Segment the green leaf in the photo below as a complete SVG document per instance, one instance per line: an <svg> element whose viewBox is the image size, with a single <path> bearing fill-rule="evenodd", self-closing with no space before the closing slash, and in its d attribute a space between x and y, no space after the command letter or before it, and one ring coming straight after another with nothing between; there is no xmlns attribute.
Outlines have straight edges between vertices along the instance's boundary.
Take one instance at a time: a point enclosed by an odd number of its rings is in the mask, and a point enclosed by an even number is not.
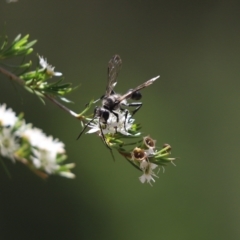
<svg viewBox="0 0 240 240"><path fill-rule="evenodd" d="M25 48L29 48L33 46L37 41L38 40L34 40L25 45Z"/></svg>
<svg viewBox="0 0 240 240"><path fill-rule="evenodd" d="M21 39L15 42L14 47L17 48L18 48L25 44L28 40L29 35L24 36L22 39Z"/></svg>
<svg viewBox="0 0 240 240"><path fill-rule="evenodd" d="M13 41L11 45L14 45L18 40L19 42L20 37L21 39L21 34L17 35L17 36Z"/></svg>
<svg viewBox="0 0 240 240"><path fill-rule="evenodd" d="M63 102L70 103L74 103L74 102L64 97L59 97Z"/></svg>

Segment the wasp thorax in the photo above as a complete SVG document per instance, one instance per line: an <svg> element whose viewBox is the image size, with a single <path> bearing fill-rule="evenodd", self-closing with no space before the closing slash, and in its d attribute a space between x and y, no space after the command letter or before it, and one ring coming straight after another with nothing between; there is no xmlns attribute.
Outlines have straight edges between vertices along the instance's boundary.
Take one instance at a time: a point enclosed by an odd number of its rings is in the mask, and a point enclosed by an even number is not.
<svg viewBox="0 0 240 240"><path fill-rule="evenodd" d="M116 100L111 97L110 97L106 99L106 103L109 105L112 105L114 102Z"/></svg>
<svg viewBox="0 0 240 240"><path fill-rule="evenodd" d="M115 102L115 98L113 97L107 97L109 98L105 98L103 101L103 106L110 108L112 108L112 106L113 106Z"/></svg>

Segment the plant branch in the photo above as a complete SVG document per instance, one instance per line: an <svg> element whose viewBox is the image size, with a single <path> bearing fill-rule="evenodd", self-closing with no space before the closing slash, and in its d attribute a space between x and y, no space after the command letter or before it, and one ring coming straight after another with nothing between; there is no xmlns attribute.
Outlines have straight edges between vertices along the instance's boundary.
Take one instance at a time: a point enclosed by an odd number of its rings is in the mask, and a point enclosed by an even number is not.
<svg viewBox="0 0 240 240"><path fill-rule="evenodd" d="M72 116L80 120L84 120L84 117L83 117L79 115L62 104L53 97L47 94L43 94L46 98L63 110L68 113ZM14 74L5 69L1 67L0 68L0 72L4 75L8 77L9 79L13 80L19 84L23 86L25 86L25 84L24 80L23 80Z"/></svg>
<svg viewBox="0 0 240 240"><path fill-rule="evenodd" d="M0 68L0 72L4 75L8 77L10 79L15 81L19 84L24 86L25 84L25 82L17 76L5 69L1 67Z"/></svg>
<svg viewBox="0 0 240 240"><path fill-rule="evenodd" d="M62 104L53 97L47 94L44 94L45 97L49 100L55 104L60 108L68 113L72 116L80 120L81 120L85 119L81 116L80 116L68 108L64 105Z"/></svg>

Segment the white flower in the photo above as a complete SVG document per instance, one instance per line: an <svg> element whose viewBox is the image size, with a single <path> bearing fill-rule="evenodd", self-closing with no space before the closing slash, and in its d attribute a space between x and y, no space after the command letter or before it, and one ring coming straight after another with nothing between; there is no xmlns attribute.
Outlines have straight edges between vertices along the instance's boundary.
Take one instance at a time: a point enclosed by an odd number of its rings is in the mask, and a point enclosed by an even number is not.
<svg viewBox="0 0 240 240"><path fill-rule="evenodd" d="M44 141L39 144L39 148L48 150L49 151L53 152L57 154L61 154L65 153L65 151L64 147L65 147L64 143L61 142L57 139L53 139L53 137L51 136L47 136Z"/></svg>
<svg viewBox="0 0 240 240"><path fill-rule="evenodd" d="M31 124L26 124L25 120L21 119L21 122L19 119L11 109L6 109L6 104L2 104L4 105L0 105L0 154L4 157L10 158L15 163L15 159L26 163L30 160L35 168L42 170L49 174L53 173L69 178L73 178L76 176L69 170L76 165L72 164L61 165L61 162L66 159L64 144L57 139L55 139L51 136L46 136L46 134L42 132L42 130L37 128L33 128ZM18 154L18 149L25 146L29 147L29 151L23 151L24 156ZM18 139L26 140L19 143ZM28 145L20 145L23 143L28 142Z"/></svg>
<svg viewBox="0 0 240 240"><path fill-rule="evenodd" d="M59 153L65 153L64 144L57 139L53 139L53 137L51 136L46 136L46 134L41 131L43 130L36 128L31 128L31 125L27 125L27 127L21 132L21 136L27 138L31 145L38 148L43 149L54 152Z"/></svg>
<svg viewBox="0 0 240 240"><path fill-rule="evenodd" d="M155 164L148 161L148 160L144 160L140 163L140 167L143 171L144 173L140 178L139 176L139 180L143 183L146 181L152 186L151 181L155 182L154 178L152 177L159 177L153 172L153 168L154 169L159 166Z"/></svg>
<svg viewBox="0 0 240 240"><path fill-rule="evenodd" d="M35 155L31 157L32 160L35 167L37 168L41 168L45 170L48 174L54 173L55 171L59 169L59 166L56 161L56 152L50 151L43 149L33 149L33 154Z"/></svg>
<svg viewBox="0 0 240 240"><path fill-rule="evenodd" d="M54 172L59 169L59 166L57 162L57 154L61 154L65 153L64 144L57 139L53 139L53 137L51 136L47 136L43 133L41 129L27 127L21 134L21 136L26 138L32 146L32 149L33 155L31 158L35 167L44 169L46 172L50 174Z"/></svg>
<svg viewBox="0 0 240 240"><path fill-rule="evenodd" d="M27 125L25 129L24 128L20 134L22 138L23 137L27 138L27 139L32 146L37 147L45 140L46 136L42 131L41 129L36 128L32 128L31 124Z"/></svg>
<svg viewBox="0 0 240 240"><path fill-rule="evenodd" d="M148 148L150 149L146 149L145 152L146 153L148 157L152 156L156 154L156 150L153 148Z"/></svg>
<svg viewBox="0 0 240 240"><path fill-rule="evenodd" d="M55 73L54 68L56 68L47 63L47 59L42 58L44 57L39 56L39 63L42 67L42 68L46 70L47 74L53 76L62 76L62 73L58 72L56 72Z"/></svg>
<svg viewBox="0 0 240 240"><path fill-rule="evenodd" d="M129 113L127 115L125 111L115 111L118 116L118 120L117 122L117 118L114 114L110 113L107 122L107 124L100 123L101 125L102 131L104 135L108 134L109 133L111 134L120 133L124 135L132 135L127 131L130 130L134 121ZM101 130L99 124L99 119L101 118L98 118L88 126L91 128L87 133L101 132Z"/></svg>
<svg viewBox="0 0 240 240"><path fill-rule="evenodd" d="M15 151L19 148L19 145L16 140L15 136L12 132L12 129L8 127L8 128L5 127L1 129L0 134L0 154L5 157L9 158L14 162L15 162L14 155Z"/></svg>
<svg viewBox="0 0 240 240"><path fill-rule="evenodd" d="M6 108L6 104L2 104L1 106L0 104L0 126L10 126L10 127L14 125L16 122L18 118L17 118L15 113L13 112L11 108L7 109Z"/></svg>

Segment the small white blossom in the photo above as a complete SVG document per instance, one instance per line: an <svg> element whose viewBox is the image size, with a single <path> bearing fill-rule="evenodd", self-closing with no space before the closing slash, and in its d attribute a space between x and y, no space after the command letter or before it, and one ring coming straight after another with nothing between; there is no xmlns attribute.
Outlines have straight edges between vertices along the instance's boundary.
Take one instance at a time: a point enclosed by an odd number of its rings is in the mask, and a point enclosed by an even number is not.
<svg viewBox="0 0 240 240"><path fill-rule="evenodd" d="M76 176L69 170L74 167L74 164L69 164L61 165L61 162L65 160L65 148L64 144L57 139L55 139L51 136L46 136L46 134L42 132L42 130L37 128L33 128L31 124L26 124L24 119L19 119L11 109L6 109L6 104L2 104L4 105L0 105L0 155L9 158L14 162L18 160L27 164L32 164L37 169L42 170L49 174L57 174L64 177L70 178L74 178ZM19 141L21 139L24 141Z"/></svg>
<svg viewBox="0 0 240 240"><path fill-rule="evenodd" d="M51 136L46 136L45 133L43 133L41 129L35 128L28 128L30 129L26 129L26 130L22 135L28 138L32 146L43 149L50 150L54 152L60 153L64 153L65 152L64 148L64 144L57 139L53 139L53 137Z"/></svg>
<svg viewBox="0 0 240 240"><path fill-rule="evenodd" d="M39 63L42 67L45 71L46 69L47 74L51 75L52 76L62 76L62 73L58 72L56 72L55 73L54 68L56 68L47 63L47 59L42 58L44 57L39 56Z"/></svg>
<svg viewBox="0 0 240 240"><path fill-rule="evenodd" d="M5 157L9 158L14 162L15 162L14 155L15 151L19 148L19 145L14 134L12 133L12 129L8 127L9 128L3 127L0 131L0 154Z"/></svg>
<svg viewBox="0 0 240 240"><path fill-rule="evenodd" d="M56 161L56 152L50 151L43 149L33 149L33 154L35 155L31 157L32 160L35 167L37 168L41 168L45 170L48 174L52 174L53 173L60 168Z"/></svg>
<svg viewBox="0 0 240 240"><path fill-rule="evenodd" d="M148 148L150 149L146 149L145 151L147 155L147 156L151 156L155 154L156 152L156 150L152 148Z"/></svg>
<svg viewBox="0 0 240 240"><path fill-rule="evenodd" d="M21 136L27 138L31 145L38 148L43 149L57 153L65 153L64 144L57 139L53 139L53 137L51 136L46 136L46 134L42 132L42 130L37 128L33 128L29 127L30 126L32 125L28 125L28 127L25 128L26 129L22 131Z"/></svg>
<svg viewBox="0 0 240 240"><path fill-rule="evenodd" d="M22 132L22 137L25 137L33 147L32 149L33 155L31 158L35 167L44 169L46 172L50 174L58 170L59 166L57 162L57 154L61 154L65 153L64 144L57 139L53 139L53 137L51 136L47 136L43 133L41 129L35 128L26 128L26 130Z"/></svg>
<svg viewBox="0 0 240 240"><path fill-rule="evenodd" d="M159 177L152 171L157 167L159 166L146 160L144 160L140 163L140 167L143 171L144 173L140 178L139 176L139 180L143 183L146 181L152 186L151 181L155 182L154 178L152 177Z"/></svg>
<svg viewBox="0 0 240 240"><path fill-rule="evenodd" d="M11 108L6 109L6 104L2 104L2 106L0 103L0 126L10 126L10 127L14 125L16 122L18 118L17 118L15 113L13 112Z"/></svg>
<svg viewBox="0 0 240 240"><path fill-rule="evenodd" d="M61 154L65 153L65 151L64 147L65 147L64 143L59 141L57 138L55 139L51 136L49 136L45 138L45 141L40 144L39 147L43 149L46 149L53 152Z"/></svg>
<svg viewBox="0 0 240 240"><path fill-rule="evenodd" d="M27 139L32 146L37 147L41 144L41 142L45 140L46 135L43 133L41 129L35 128L31 128L33 127L29 124L24 128L22 130L19 134L23 137L27 138Z"/></svg>

